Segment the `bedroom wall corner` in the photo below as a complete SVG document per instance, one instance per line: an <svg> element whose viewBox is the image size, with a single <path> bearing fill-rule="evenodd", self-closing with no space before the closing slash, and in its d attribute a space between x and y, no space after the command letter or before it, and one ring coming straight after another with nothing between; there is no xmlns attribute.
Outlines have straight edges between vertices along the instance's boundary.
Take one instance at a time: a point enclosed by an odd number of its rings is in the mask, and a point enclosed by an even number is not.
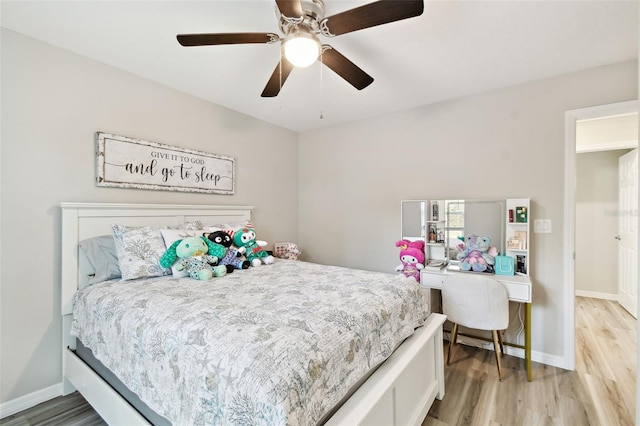
<svg viewBox="0 0 640 426"><path fill-rule="evenodd" d="M0 181L2 185L0 211L1 242L0 277L0 406L9 407L11 403L61 384L60 247L60 201L228 205L254 205L253 218L260 239L273 242L298 240L298 134L177 91L131 74L2 28L1 75L1 135ZM236 192L232 196L97 187L95 183L95 134L99 131L234 157L236 161Z"/></svg>

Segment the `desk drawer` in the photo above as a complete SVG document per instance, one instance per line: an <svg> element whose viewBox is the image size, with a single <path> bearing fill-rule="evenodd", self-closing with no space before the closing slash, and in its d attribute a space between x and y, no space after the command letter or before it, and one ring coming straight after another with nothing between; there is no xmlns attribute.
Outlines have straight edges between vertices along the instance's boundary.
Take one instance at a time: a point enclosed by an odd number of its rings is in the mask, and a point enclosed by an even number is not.
<svg viewBox="0 0 640 426"><path fill-rule="evenodd" d="M446 274L430 272L428 271L421 271L421 285L425 286L425 287L441 289L443 285Z"/></svg>
<svg viewBox="0 0 640 426"><path fill-rule="evenodd" d="M531 286L523 283L510 282L506 282L502 281L507 289L509 300L519 302L531 302L531 297L530 293L531 289Z"/></svg>

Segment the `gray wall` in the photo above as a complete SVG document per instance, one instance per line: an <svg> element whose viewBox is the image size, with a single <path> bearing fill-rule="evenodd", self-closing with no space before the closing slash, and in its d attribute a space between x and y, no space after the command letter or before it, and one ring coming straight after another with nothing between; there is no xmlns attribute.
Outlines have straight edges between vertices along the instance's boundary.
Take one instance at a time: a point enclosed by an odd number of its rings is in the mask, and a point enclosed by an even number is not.
<svg viewBox="0 0 640 426"><path fill-rule="evenodd" d="M532 218L552 219L553 234L531 234L531 274L534 281L532 316L532 344L534 359L543 357L548 362L558 361L564 354L564 301L563 264L565 111L585 107L637 99L637 60L583 71L480 94L333 128L304 133L300 136L299 163L306 166L299 169L299 241L313 261L391 272L397 262L397 250L393 242L399 237L400 199L491 198L530 197Z"/></svg>
<svg viewBox="0 0 640 426"><path fill-rule="evenodd" d="M1 202L1 306L0 401L5 402L59 383L61 378L60 255L60 223L59 202L67 201L255 205L254 218L259 238L269 242L297 240L297 134L234 112L102 64L2 29L2 113ZM232 196L105 188L95 186L95 131L101 131L234 157L236 161L236 194Z"/></svg>
<svg viewBox="0 0 640 426"><path fill-rule="evenodd" d="M618 252L617 242L613 237L618 234L618 158L631 150L629 149L576 154L576 235L575 288L578 295L584 292L599 293L603 297L610 297L617 300L618 288Z"/></svg>

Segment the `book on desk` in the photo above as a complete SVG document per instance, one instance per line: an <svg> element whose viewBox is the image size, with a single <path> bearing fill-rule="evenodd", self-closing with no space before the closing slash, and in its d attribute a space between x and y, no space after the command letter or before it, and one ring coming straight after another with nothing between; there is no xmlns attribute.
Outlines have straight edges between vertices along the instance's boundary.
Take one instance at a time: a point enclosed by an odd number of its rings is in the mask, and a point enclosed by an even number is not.
<svg viewBox="0 0 640 426"><path fill-rule="evenodd" d="M428 261L427 259L425 266L424 265L424 270L431 271L439 271L446 267L448 263L444 260L438 259L429 259Z"/></svg>

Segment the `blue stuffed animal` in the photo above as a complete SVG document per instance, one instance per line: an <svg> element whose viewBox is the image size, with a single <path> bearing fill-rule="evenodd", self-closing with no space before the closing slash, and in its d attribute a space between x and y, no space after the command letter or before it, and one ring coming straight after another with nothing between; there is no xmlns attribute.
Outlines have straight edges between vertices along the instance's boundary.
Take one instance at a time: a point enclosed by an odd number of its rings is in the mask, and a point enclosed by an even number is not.
<svg viewBox="0 0 640 426"><path fill-rule="evenodd" d="M460 244L459 247L461 250L456 257L460 261L459 268L464 271L485 272L493 272L494 258L498 253L496 248L491 246L491 239L488 237L482 237L474 235L470 235L466 240L464 244Z"/></svg>

